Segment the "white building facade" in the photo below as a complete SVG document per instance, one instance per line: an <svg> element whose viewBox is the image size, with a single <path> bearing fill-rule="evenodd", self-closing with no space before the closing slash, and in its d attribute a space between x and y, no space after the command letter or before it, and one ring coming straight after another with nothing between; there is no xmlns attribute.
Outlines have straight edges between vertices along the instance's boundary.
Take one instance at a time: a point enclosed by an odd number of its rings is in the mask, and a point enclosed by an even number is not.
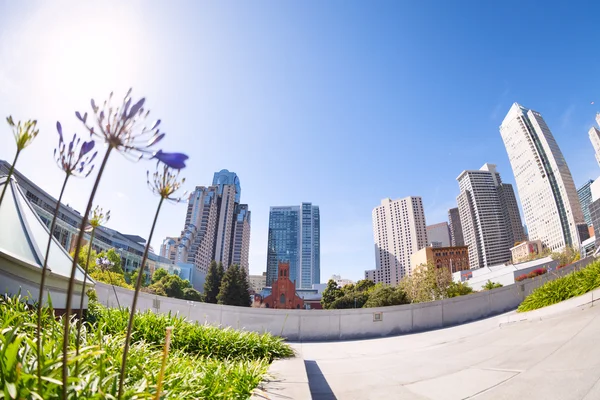
<svg viewBox="0 0 600 400"><path fill-rule="evenodd" d="M591 127L588 133L589 133L589 137L595 152L595 157L599 165L600 165L600 131L599 129L595 127ZM598 121L600 115L599 113L596 118Z"/></svg>
<svg viewBox="0 0 600 400"><path fill-rule="evenodd" d="M397 200L383 199L380 206L373 209L372 216L375 248L376 270L365 271L365 278L372 280L376 283L383 283L395 286L405 276L411 274L411 255L427 245L427 235L424 211L421 197L407 197Z"/></svg>
<svg viewBox="0 0 600 400"><path fill-rule="evenodd" d="M544 246L558 252L566 246L579 246L578 226L585 223L574 182L564 157L555 139L540 113L514 103L500 126L500 132L506 148L516 181L530 240L541 240Z"/></svg>

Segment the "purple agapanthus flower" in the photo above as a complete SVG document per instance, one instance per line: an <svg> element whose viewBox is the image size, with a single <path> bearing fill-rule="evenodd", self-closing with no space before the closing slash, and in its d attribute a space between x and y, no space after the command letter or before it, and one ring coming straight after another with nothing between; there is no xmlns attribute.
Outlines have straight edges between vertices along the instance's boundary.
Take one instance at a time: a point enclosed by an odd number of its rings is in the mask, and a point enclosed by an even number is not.
<svg viewBox="0 0 600 400"><path fill-rule="evenodd" d="M59 136L59 142L58 146L54 151L54 157L59 167L68 175L83 177L87 177L94 169L93 161L97 155L97 151L92 154L91 152L94 148L95 144L93 140L81 142L81 138L74 134L71 142L67 145L64 140L61 123L58 121L56 125Z"/></svg>
<svg viewBox="0 0 600 400"><path fill-rule="evenodd" d="M129 89L121 104L116 106L112 104L113 93L110 94L109 99L99 107L92 98L91 105L95 119L94 124L88 123L88 114L76 112L76 117L83 123L90 133L104 140L110 146L129 158L137 161L142 158L152 158L153 152L149 148L161 141L165 135L159 131L160 120L156 120L150 124L146 124L150 111L144 109L145 97L133 103L131 96L132 89Z"/></svg>
<svg viewBox="0 0 600 400"><path fill-rule="evenodd" d="M96 265L99 269L103 271L107 271L114 266L114 263L110 261L107 257L98 257L96 261Z"/></svg>
<svg viewBox="0 0 600 400"><path fill-rule="evenodd" d="M182 153L167 153L160 150L158 152L154 153L153 157L169 167L173 169L179 170L185 168L185 162L189 157Z"/></svg>

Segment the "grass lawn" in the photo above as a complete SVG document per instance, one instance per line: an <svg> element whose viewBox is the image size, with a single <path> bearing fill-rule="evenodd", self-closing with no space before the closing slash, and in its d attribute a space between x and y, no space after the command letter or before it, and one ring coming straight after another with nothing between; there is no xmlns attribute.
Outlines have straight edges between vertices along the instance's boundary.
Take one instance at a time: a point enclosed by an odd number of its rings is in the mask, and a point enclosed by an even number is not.
<svg viewBox="0 0 600 400"><path fill-rule="evenodd" d="M262 379L273 359L293 356L293 350L280 339L271 335L217 328L188 322L180 317L145 312L136 314L131 347L128 356L125 387L127 399L155 398L156 382L161 366L166 327L174 326L161 399L247 399ZM45 317L43 325L42 391L38 391L36 341L36 312L17 298L5 298L0 301L0 398L9 399L33 398L42 399L59 398L61 388L62 322L49 311ZM69 359L69 375L70 399L114 399L118 389L118 379L128 315L128 310L107 309L97 303L91 303L88 318L82 333L79 356L75 357L76 322L72 320L71 337L71 355Z"/></svg>

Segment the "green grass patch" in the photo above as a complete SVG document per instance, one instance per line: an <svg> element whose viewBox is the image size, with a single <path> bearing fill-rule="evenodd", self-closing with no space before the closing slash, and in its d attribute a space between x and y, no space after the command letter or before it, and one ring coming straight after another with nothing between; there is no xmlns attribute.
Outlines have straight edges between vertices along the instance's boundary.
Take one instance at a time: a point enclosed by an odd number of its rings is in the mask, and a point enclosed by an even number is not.
<svg viewBox="0 0 600 400"><path fill-rule="evenodd" d="M275 358L293 356L293 350L281 340L271 335L237 331L189 323L180 317L143 313L136 316L132 344L128 356L125 386L125 399L153 398L156 393L156 382L160 367L166 326L175 326L165 376L162 399L247 399L266 373L270 362ZM36 339L36 312L17 298L0 299L0 399L59 399L61 389L62 321L48 309L43 322L42 390L38 393ZM117 397L118 379L121 362L127 312L94 305L90 314L92 320L84 325L79 356L75 358L76 321L72 320L69 365L69 377L70 399L109 399Z"/></svg>
<svg viewBox="0 0 600 400"><path fill-rule="evenodd" d="M535 290L528 296L525 299L517 309L518 312L526 312L545 307L575 297L579 296L600 287L600 261L596 261L580 270L548 282Z"/></svg>

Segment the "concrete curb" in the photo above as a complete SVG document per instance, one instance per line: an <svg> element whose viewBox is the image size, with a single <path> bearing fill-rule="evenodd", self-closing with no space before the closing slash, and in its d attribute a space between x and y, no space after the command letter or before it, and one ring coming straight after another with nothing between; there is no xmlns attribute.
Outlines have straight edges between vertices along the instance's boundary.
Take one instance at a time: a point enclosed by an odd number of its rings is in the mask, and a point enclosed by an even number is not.
<svg viewBox="0 0 600 400"><path fill-rule="evenodd" d="M266 377L254 391L251 400L292 399L296 400L311 399L311 395L307 373L303 358L298 355L295 358L275 360L270 366Z"/></svg>
<svg viewBox="0 0 600 400"><path fill-rule="evenodd" d="M536 310L524 313L519 313L515 312L501 317L499 325L503 325L527 321L538 321L550 318L564 313L577 308L584 309L591 307L596 303L600 303L600 289L596 289L583 295L569 299L559 303Z"/></svg>

